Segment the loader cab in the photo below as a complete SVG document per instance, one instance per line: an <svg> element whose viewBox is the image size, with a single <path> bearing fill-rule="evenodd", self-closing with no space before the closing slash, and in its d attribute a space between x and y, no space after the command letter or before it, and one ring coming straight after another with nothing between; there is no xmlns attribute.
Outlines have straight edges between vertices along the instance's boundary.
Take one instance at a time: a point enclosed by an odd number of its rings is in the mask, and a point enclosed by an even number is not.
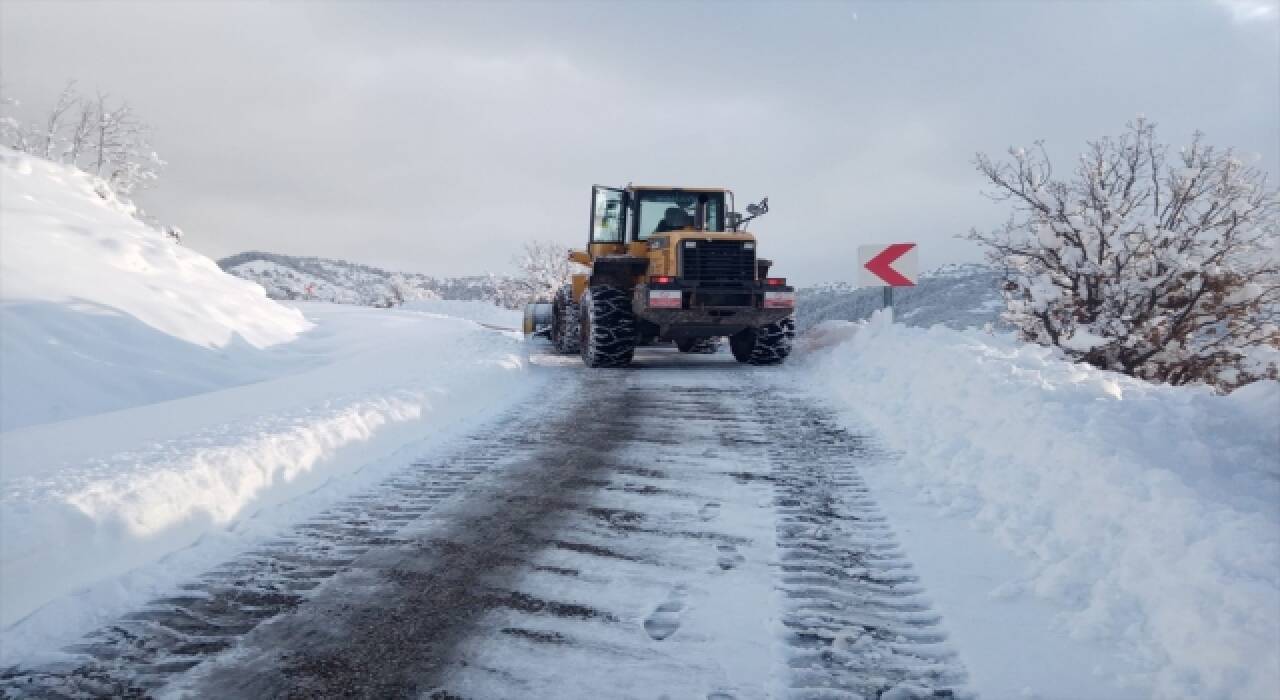
<svg viewBox="0 0 1280 700"><path fill-rule="evenodd" d="M594 250L598 246L624 246L629 243L645 242L656 233L686 230L713 232L724 232L726 223L726 191L646 187L615 188L596 186L593 190L591 213L590 244Z"/></svg>
<svg viewBox="0 0 1280 700"><path fill-rule="evenodd" d="M685 230L720 232L724 231L725 209L725 192L695 192L680 190L639 190L633 196L634 202L635 222L631 232L633 240L644 241L656 233Z"/></svg>

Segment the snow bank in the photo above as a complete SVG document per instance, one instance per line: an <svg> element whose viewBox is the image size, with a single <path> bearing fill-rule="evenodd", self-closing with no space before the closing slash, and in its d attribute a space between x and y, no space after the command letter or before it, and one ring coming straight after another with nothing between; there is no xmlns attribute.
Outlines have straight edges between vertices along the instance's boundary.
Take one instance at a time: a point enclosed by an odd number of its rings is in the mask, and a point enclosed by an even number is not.
<svg viewBox="0 0 1280 700"><path fill-rule="evenodd" d="M303 517L282 506L316 490L345 494L378 475L356 479L370 464L410 444L432 439L528 396L540 383L530 380L519 335L482 329L472 323L417 313L298 303L316 328L291 345L291 356L308 365L304 370L259 383L116 412L8 431L0 444L0 632L0 666L52 649L143 602L168 586L233 554L216 543L246 528L266 533ZM182 567L164 564L179 553Z"/></svg>
<svg viewBox="0 0 1280 700"><path fill-rule="evenodd" d="M886 443L903 453L898 479L954 517L970 518L1028 563L1027 575L999 584L990 594L1011 599L1028 592L1059 606L1063 627L1072 637L1100 644L1125 661L1124 681L1142 697L1270 698L1280 684L1280 405L1280 384L1259 382L1223 398L1202 387L1159 386L1065 362L1046 349L972 331L906 328L878 317L867 323L825 323L805 340L797 369L803 381L878 430ZM1010 620L991 620L994 631Z"/></svg>
<svg viewBox="0 0 1280 700"><path fill-rule="evenodd" d="M519 331L522 324L522 312L501 307L490 302L475 300L461 300L427 299L406 302L399 308L403 310L422 312L464 319L491 326Z"/></svg>
<svg viewBox="0 0 1280 700"><path fill-rule="evenodd" d="M261 350L293 339L310 326L299 312L268 300L260 286L223 273L213 261L172 242L131 216L132 210L84 172L0 148L0 325L5 330L0 339L0 430L129 407L257 380L279 369Z"/></svg>

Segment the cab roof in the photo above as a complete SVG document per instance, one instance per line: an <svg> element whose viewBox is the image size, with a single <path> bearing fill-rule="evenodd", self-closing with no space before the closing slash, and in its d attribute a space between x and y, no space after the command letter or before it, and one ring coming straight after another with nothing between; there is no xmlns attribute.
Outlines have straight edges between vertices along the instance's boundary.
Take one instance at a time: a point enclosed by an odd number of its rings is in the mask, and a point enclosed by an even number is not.
<svg viewBox="0 0 1280 700"><path fill-rule="evenodd" d="M629 191L676 191L718 193L730 192L729 188L693 187L657 185L629 185L625 188Z"/></svg>

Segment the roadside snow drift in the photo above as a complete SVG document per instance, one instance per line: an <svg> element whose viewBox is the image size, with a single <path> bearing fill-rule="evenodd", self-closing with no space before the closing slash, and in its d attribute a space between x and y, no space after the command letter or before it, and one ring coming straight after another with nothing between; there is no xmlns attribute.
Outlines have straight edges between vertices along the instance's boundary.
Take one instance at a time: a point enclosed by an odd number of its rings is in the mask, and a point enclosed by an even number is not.
<svg viewBox="0 0 1280 700"><path fill-rule="evenodd" d="M300 497L319 503L346 495L421 455L430 440L463 428L524 398L540 384L530 376L519 334L494 332L469 321L408 312L306 303L298 305L316 327L286 349L305 369L261 382L105 414L18 429L0 434L0 650L0 666L55 649L190 575L216 564L242 548L309 513L291 503ZM411 445L413 454L395 460L388 456Z"/></svg>
<svg viewBox="0 0 1280 700"><path fill-rule="evenodd" d="M498 332L446 315L312 304L285 305L267 299L260 286L224 273L212 261L176 244L133 218L128 207L78 171L0 149L0 523L0 667L54 650L178 581L204 570L310 512L305 504L335 499L405 464L389 456L410 444L418 455L428 441L524 398L532 387L519 334Z"/></svg>
<svg viewBox="0 0 1280 700"><path fill-rule="evenodd" d="M829 322L809 334L800 372L807 384L850 411L856 421L875 427L888 445L904 453L896 479L953 517L970 518L1029 564L1025 572L988 593L1006 600L1028 593L1054 602L1066 633L1104 648L1130 670L1122 679L1138 697L1270 698L1280 686L1280 426L1280 384L1265 381L1220 397L1206 388L1159 386L1060 360L1049 350L974 331L911 328L887 323L882 315L862 323ZM994 619L991 632L1018 621Z"/></svg>
<svg viewBox="0 0 1280 700"><path fill-rule="evenodd" d="M213 261L175 243L131 216L132 209L83 172L0 147L0 359L0 430L135 406L260 379L271 372L271 362L261 350L293 339L310 326L299 312L267 299L261 287L222 272Z"/></svg>

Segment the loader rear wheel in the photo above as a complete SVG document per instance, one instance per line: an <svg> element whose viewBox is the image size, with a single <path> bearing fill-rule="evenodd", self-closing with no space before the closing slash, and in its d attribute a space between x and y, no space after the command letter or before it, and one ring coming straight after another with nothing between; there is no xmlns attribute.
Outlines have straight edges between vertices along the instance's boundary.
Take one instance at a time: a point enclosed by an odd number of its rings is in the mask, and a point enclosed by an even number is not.
<svg viewBox="0 0 1280 700"><path fill-rule="evenodd" d="M678 350L683 353L702 354L715 354L719 349L721 344L719 338L713 337L707 338L695 338L691 339L677 340L676 343Z"/></svg>
<svg viewBox="0 0 1280 700"><path fill-rule="evenodd" d="M583 362L588 367L623 367L631 363L638 339L635 319L632 309L629 295L621 289L605 285L588 288L581 299L580 350Z"/></svg>
<svg viewBox="0 0 1280 700"><path fill-rule="evenodd" d="M795 331L794 318L787 318L778 322L769 324L756 328L748 328L730 337L730 347L735 358L740 362L755 365L770 365L782 363L790 354Z"/></svg>
<svg viewBox="0 0 1280 700"><path fill-rule="evenodd" d="M573 354L580 351L581 332L579 327L580 321L580 311L579 306L572 298L572 285L564 285L555 295L552 305L551 330L550 334L552 343L557 352L564 354Z"/></svg>

